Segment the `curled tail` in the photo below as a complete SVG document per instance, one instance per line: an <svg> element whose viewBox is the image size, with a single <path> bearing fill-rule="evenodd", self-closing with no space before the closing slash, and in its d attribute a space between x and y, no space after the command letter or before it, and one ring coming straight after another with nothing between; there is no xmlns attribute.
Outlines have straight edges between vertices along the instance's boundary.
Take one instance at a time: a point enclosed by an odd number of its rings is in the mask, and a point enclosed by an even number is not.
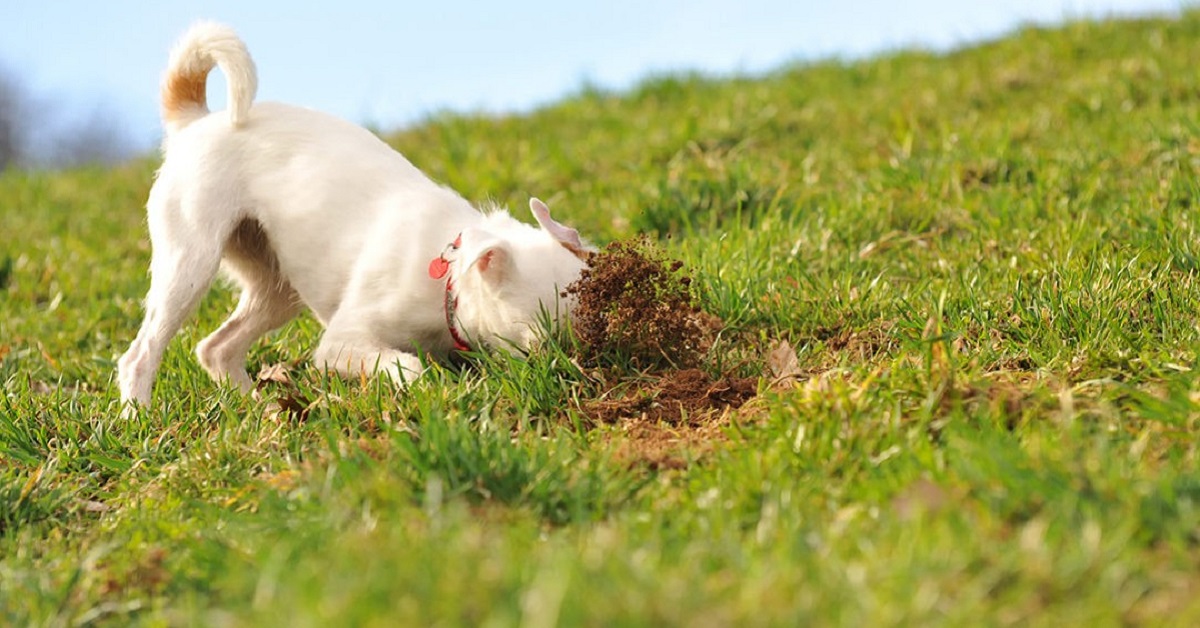
<svg viewBox="0 0 1200 628"><path fill-rule="evenodd" d="M180 40L172 51L161 89L161 112L167 137L174 134L196 120L208 114L206 91L208 74L216 64L225 75L228 87L228 107L231 125L237 127L246 120L257 89L257 78L255 66L244 44L230 27L212 22L201 22L192 26Z"/></svg>

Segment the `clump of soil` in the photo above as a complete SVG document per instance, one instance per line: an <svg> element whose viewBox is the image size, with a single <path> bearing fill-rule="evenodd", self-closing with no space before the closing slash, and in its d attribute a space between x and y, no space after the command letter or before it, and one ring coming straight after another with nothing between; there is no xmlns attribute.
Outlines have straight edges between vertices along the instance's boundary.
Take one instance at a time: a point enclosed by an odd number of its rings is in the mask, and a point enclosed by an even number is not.
<svg viewBox="0 0 1200 628"><path fill-rule="evenodd" d="M681 272L682 262L666 259L647 239L614 242L592 257L580 278L567 287L564 296L573 296L577 301L573 324L585 362L597 363L604 358L628 362L636 368L674 367L685 368L696 366L711 347L713 332L720 327L720 320L697 309L693 292L691 277Z"/></svg>

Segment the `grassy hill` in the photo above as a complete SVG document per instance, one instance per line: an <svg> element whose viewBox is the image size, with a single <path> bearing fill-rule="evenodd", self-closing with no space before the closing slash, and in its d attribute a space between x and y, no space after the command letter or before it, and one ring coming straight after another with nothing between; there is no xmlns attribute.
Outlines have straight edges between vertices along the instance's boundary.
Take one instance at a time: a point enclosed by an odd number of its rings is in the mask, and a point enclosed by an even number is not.
<svg viewBox="0 0 1200 628"><path fill-rule="evenodd" d="M119 419L112 373L139 320L149 249L141 210L155 165L0 177L0 624L100 623L594 625L1196 624L1200 619L1200 380L1196 372L1200 333L1200 11L1176 18L1035 28L948 55L902 52L864 61L803 64L757 78L662 77L623 94L588 91L528 115L504 118L443 115L389 138L419 167L472 199L520 207L534 194L600 242L648 234L689 268L703 305L726 325L704 368L710 375L756 377L759 396L739 408L658 421L594 411L627 395L663 405L667 374L581 367L557 344L522 361L487 355L467 369L438 368L411 390L326 378L306 361L320 328L301 319L251 351L251 367L283 364L290 383L267 381L260 402L209 383L190 350L233 306L233 293L215 289L166 355L153 411L133 421Z"/></svg>

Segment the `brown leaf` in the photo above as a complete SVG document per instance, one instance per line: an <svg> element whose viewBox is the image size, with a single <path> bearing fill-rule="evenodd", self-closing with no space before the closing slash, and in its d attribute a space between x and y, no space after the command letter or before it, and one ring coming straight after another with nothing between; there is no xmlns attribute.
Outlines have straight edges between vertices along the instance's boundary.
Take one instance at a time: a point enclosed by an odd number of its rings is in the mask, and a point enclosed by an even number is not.
<svg viewBox="0 0 1200 628"><path fill-rule="evenodd" d="M277 363L264 366L257 375L257 382L275 382L285 384L290 383L290 379L287 365L283 363Z"/></svg>
<svg viewBox="0 0 1200 628"><path fill-rule="evenodd" d="M768 355L768 365L774 377L778 380L801 377L802 373L797 355L790 343L785 340L779 343Z"/></svg>

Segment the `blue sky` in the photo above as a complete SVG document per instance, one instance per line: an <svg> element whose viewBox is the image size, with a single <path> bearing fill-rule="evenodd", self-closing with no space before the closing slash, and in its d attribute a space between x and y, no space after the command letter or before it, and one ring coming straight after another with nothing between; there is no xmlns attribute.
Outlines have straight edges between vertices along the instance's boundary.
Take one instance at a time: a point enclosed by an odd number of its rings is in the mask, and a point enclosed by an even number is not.
<svg viewBox="0 0 1200 628"><path fill-rule="evenodd" d="M944 49L999 35L1025 22L1052 23L1068 18L1174 12L1182 6L1181 0L872 0L831 2L760 0L559 2L510 0L505 2L397 2L346 0L334 3L218 0L162 2L60 0L40 2L10 2L0 12L0 64L59 118L84 115L100 105L143 146L150 146L158 136L157 85L171 43L197 18L217 19L233 25L247 42L260 70L259 99L289 101L385 128L399 127L437 110L517 111L555 100L587 83L618 90L649 74L689 69L717 73L765 71L790 61L834 56L857 57L900 47ZM212 81L210 91L214 108L223 102L223 83Z"/></svg>

